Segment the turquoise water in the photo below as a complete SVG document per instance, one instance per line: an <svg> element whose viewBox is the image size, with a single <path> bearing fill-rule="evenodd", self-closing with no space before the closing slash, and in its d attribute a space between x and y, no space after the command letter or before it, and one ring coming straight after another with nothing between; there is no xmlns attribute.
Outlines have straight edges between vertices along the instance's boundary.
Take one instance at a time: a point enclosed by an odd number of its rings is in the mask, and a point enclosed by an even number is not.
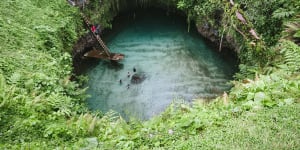
<svg viewBox="0 0 300 150"><path fill-rule="evenodd" d="M122 18L120 22L114 23L115 31L105 40L111 51L125 54L125 59L118 64L113 64L106 61L101 61L94 67L89 69L86 73L90 79L88 83L88 92L91 96L88 100L89 107L93 110L100 110L105 113L111 109L120 113L123 117L127 118L131 116L141 119L147 119L162 112L174 99L183 99L188 102L198 98L212 98L230 89L230 85L226 83L232 78L235 71L235 58L226 58L209 45L197 34L195 28L188 34L185 19L167 16L163 13L153 12L140 15L128 15ZM127 76L128 72L133 75L133 68L136 68L137 72L146 76L145 80L139 84L132 84Z"/></svg>

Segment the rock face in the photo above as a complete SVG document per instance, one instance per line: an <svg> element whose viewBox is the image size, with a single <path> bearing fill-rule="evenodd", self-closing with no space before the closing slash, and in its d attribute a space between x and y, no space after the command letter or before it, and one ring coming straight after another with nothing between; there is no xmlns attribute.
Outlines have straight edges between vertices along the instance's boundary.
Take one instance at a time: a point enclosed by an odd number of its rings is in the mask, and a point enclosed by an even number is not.
<svg viewBox="0 0 300 150"><path fill-rule="evenodd" d="M204 21L196 25L198 31L201 35L209 40L219 46L220 42L220 38L221 36L219 32L218 33L218 29L209 25L208 21ZM222 44L222 48L226 48L233 49L238 53L239 53L239 48L240 46L235 39L235 38L228 34L224 33Z"/></svg>
<svg viewBox="0 0 300 150"><path fill-rule="evenodd" d="M86 34L86 35L81 37L73 47L72 58L73 56L73 66L75 74L76 74L80 71L76 70L80 67L77 67L81 64L83 55L88 51L90 51L97 43L97 41L93 38L91 34Z"/></svg>
<svg viewBox="0 0 300 150"><path fill-rule="evenodd" d="M143 82L146 78L146 77L145 73L136 73L132 75L131 79L131 83L134 84L138 84Z"/></svg>
<svg viewBox="0 0 300 150"><path fill-rule="evenodd" d="M218 36L219 34L217 29L214 29L214 28L210 26L208 22L205 22L201 24L197 24L197 29L200 34L204 37L208 39L212 42L218 44L219 42Z"/></svg>

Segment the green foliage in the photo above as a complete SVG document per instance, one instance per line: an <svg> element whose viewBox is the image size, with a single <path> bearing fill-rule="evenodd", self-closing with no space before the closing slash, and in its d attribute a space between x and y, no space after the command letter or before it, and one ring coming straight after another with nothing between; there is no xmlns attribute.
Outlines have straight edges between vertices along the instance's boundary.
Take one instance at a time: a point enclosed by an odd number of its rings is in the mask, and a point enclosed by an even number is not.
<svg viewBox="0 0 300 150"><path fill-rule="evenodd" d="M240 101L247 101L244 105L244 109L249 109L255 107L273 107L276 105L280 106L283 105L288 104L297 100L300 96L297 91L300 91L299 86L300 82L296 80L300 77L295 77L295 79L291 79L282 71L265 76L261 75L257 81L250 81L250 83L245 84L241 83L237 83L231 92L231 96L233 100Z"/></svg>
<svg viewBox="0 0 300 150"><path fill-rule="evenodd" d="M291 0L263 0L259 1L253 0L240 0L236 2L241 5L246 14L249 18L251 22L255 25L255 28L262 36L267 45L272 46L270 45L275 45L278 40L281 36L280 34L283 30L283 21L297 14L299 14L300 3L299 1Z"/></svg>
<svg viewBox="0 0 300 150"><path fill-rule="evenodd" d="M280 53L281 53L283 57L281 61L280 68L283 70L288 71L293 73L298 72L300 71L300 65L299 67L300 61L300 47L293 43L294 42L288 41L284 41L280 43L281 45L280 44L281 49Z"/></svg>
<svg viewBox="0 0 300 150"><path fill-rule="evenodd" d="M292 16L294 16L292 15L296 13L293 11L289 11L282 8L280 8L276 10L273 12L273 18L278 19L282 19L287 18Z"/></svg>
<svg viewBox="0 0 300 150"><path fill-rule="evenodd" d="M17 1L4 1L0 3L0 28L1 26L0 35L1 44L0 59L0 105L1 109L0 118L0 144L14 144L31 142L35 141L57 139L53 144L60 143L59 141L74 139L75 135L70 135L69 129L65 127L66 119L81 112L87 112L82 103L85 97L84 93L85 89L79 89L79 84L70 81L71 71L71 58L70 53L73 44L77 39L82 28L78 12L75 8L71 8L64 0L50 2L46 1L29 0L21 1Z"/></svg>
<svg viewBox="0 0 300 150"><path fill-rule="evenodd" d="M177 8L180 9L186 9L187 7L186 3L184 2L186 1L179 1L177 4Z"/></svg>
<svg viewBox="0 0 300 150"><path fill-rule="evenodd" d="M299 121L297 121L300 105L296 104L292 105L285 106L269 109L259 109L251 111L247 111L242 114L238 117L234 117L228 118L223 122L221 127L211 126L206 130L200 134L190 138L177 141L178 144L174 144L173 149L249 149L253 150L266 149L299 149L299 141L294 139L299 139Z"/></svg>
<svg viewBox="0 0 300 150"><path fill-rule="evenodd" d="M111 22L113 18L116 14L118 10L117 3L118 5L119 0L107 1L109 0L104 0L100 2L96 0L91 0L89 4L89 5L86 6L83 11L85 15L89 16L89 19L95 24L101 24L102 28L111 28Z"/></svg>
<svg viewBox="0 0 300 150"><path fill-rule="evenodd" d="M293 41L298 45L300 45L300 15L297 15L296 17L292 19L285 23L285 27L286 26L284 33L283 31L283 38L286 39Z"/></svg>

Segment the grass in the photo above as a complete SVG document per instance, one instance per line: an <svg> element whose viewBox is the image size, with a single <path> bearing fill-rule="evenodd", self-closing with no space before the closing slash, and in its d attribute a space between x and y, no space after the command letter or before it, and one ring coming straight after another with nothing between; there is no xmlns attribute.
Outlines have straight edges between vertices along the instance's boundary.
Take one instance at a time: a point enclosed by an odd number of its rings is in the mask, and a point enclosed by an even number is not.
<svg viewBox="0 0 300 150"><path fill-rule="evenodd" d="M236 118L232 117L225 120L220 127L208 127L204 132L197 136L195 136L186 141L182 141L182 145L175 148L182 149L188 147L194 149L198 148L205 149L299 149L300 143L300 123L299 119L300 109L300 104L299 103L292 105L260 110L247 112Z"/></svg>

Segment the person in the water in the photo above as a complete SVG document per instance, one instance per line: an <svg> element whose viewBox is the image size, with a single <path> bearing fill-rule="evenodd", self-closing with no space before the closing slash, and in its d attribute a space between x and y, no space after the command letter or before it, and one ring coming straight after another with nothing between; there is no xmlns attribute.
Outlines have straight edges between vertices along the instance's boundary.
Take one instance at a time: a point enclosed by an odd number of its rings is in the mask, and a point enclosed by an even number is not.
<svg viewBox="0 0 300 150"><path fill-rule="evenodd" d="M129 79L130 75L130 72L128 72L127 76Z"/></svg>
<svg viewBox="0 0 300 150"><path fill-rule="evenodd" d="M120 78L119 83L122 84L122 79L121 80Z"/></svg>
<svg viewBox="0 0 300 150"><path fill-rule="evenodd" d="M134 72L136 72L136 68L134 66L133 71Z"/></svg>
<svg viewBox="0 0 300 150"><path fill-rule="evenodd" d="M127 89L131 88L130 87L130 84L127 84Z"/></svg>

